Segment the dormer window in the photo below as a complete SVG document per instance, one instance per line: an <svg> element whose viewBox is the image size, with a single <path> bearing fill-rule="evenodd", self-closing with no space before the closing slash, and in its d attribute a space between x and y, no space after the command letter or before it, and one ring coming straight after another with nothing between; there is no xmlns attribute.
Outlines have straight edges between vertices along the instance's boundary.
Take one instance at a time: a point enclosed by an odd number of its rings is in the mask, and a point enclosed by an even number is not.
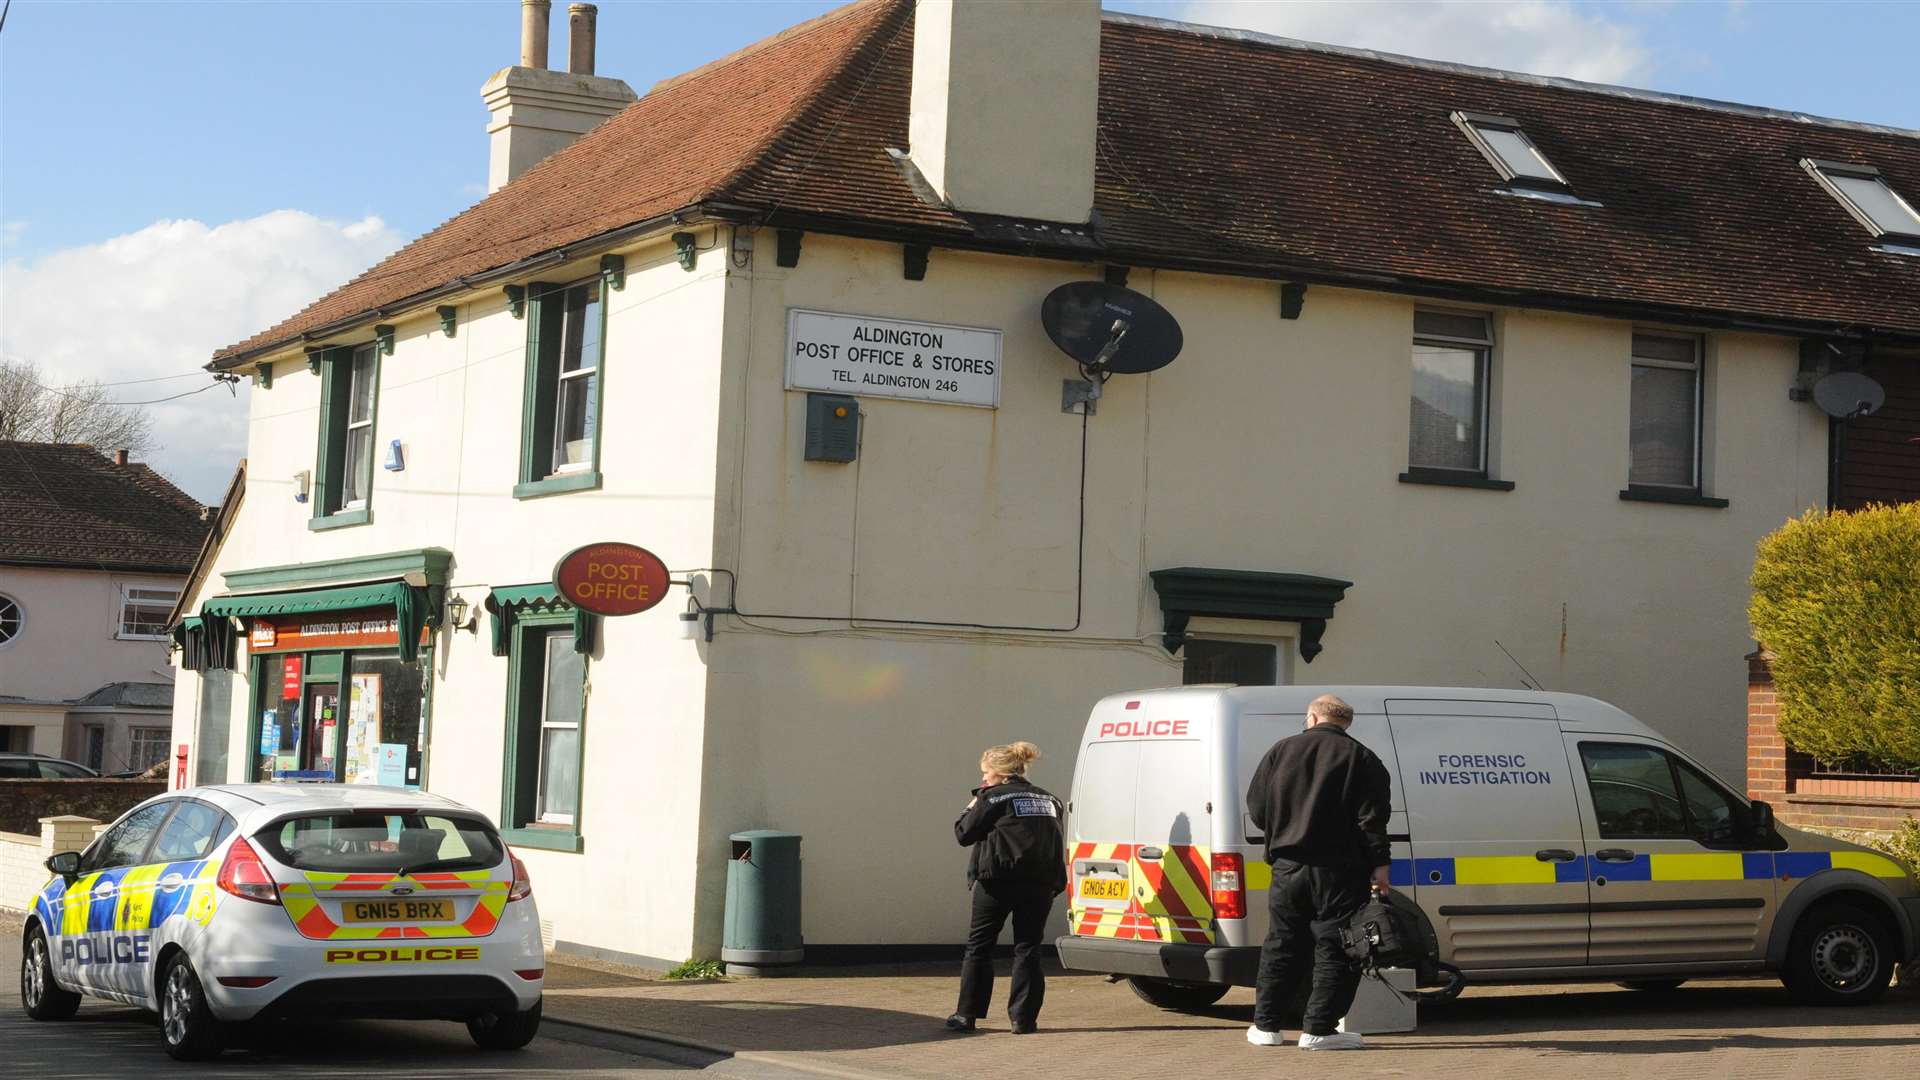
<svg viewBox="0 0 1920 1080"><path fill-rule="evenodd" d="M1518 121L1506 117L1458 111L1451 115L1454 122L1508 183L1514 186L1565 192L1568 186L1565 179L1525 134Z"/></svg>
<svg viewBox="0 0 1920 1080"><path fill-rule="evenodd" d="M1920 215L1910 203L1888 185L1878 170L1870 166L1804 159L1801 164L1844 208L1877 238L1905 245L1920 244Z"/></svg>

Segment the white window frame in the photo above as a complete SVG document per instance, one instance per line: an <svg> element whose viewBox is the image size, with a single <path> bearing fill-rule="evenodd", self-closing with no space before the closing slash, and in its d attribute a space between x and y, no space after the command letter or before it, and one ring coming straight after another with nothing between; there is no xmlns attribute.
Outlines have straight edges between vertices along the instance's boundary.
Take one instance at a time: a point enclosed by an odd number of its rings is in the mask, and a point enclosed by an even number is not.
<svg viewBox="0 0 1920 1080"><path fill-rule="evenodd" d="M0 649L6 649L25 636L28 620L26 607L15 597L9 594L0 593L0 605L11 605L17 623L14 633L10 636L0 640Z"/></svg>
<svg viewBox="0 0 1920 1080"><path fill-rule="evenodd" d="M1444 348L1472 347L1478 354L1476 376L1477 407L1479 416L1478 465L1470 470L1412 462L1412 444L1410 431L1407 455L1408 468L1437 473L1457 474L1464 477L1491 478L1492 440L1492 389L1495 339L1492 314L1488 312L1457 310L1432 307L1417 307L1414 314L1415 329L1409 348L1409 374L1413 369L1412 349L1422 345ZM1418 332L1418 319L1422 312L1455 317L1479 319L1485 329L1484 337L1479 339ZM1410 387L1409 406L1413 399Z"/></svg>
<svg viewBox="0 0 1920 1080"><path fill-rule="evenodd" d="M1508 117L1464 111L1456 111L1450 115L1452 120L1499 174L1502 180L1512 185L1541 188L1552 191L1567 191L1570 186L1562 173L1527 135L1518 121ZM1482 129L1509 132L1519 138L1534 154L1539 164L1551 174L1551 179L1520 174L1483 134Z"/></svg>
<svg viewBox="0 0 1920 1080"><path fill-rule="evenodd" d="M1858 221L1877 239L1904 245L1920 245L1920 213L1910 201L1888 183L1879 169L1869 166L1807 158L1801 161L1802 167L1853 217ZM1878 221L1854 200L1832 178L1836 176L1877 182L1896 203L1915 216L1916 222L1910 229L1890 228Z"/></svg>
<svg viewBox="0 0 1920 1080"><path fill-rule="evenodd" d="M572 826L576 820L576 814L553 813L546 810L547 794L546 773L547 747L546 733L550 730L572 730L576 732L577 765L584 766L584 747L578 745L583 717L570 722L550 720L547 709L551 694L550 682L553 676L552 656L555 642L564 640L566 649L573 649L574 637L570 631L558 631L540 635L542 654L541 715L535 770L534 814L536 823ZM580 777L576 775L576 808L579 800ZM582 714L586 706L582 700Z"/></svg>
<svg viewBox="0 0 1920 1080"><path fill-rule="evenodd" d="M167 761L169 746L171 739L171 729L167 727L149 726L130 726L127 764L129 768L147 768L156 763ZM136 765L140 759L139 751L145 735L147 742L151 743L154 733L158 733L158 744L161 752L157 762L150 762L143 766Z"/></svg>
<svg viewBox="0 0 1920 1080"><path fill-rule="evenodd" d="M1694 426L1690 485L1680 485L1640 482L1632 479L1632 446L1629 438L1627 469L1629 489L1652 489L1681 492L1701 492L1703 488L1705 369L1705 341L1700 335L1668 330L1636 327L1632 332L1633 339L1643 336L1691 342L1694 359L1689 363L1639 356L1630 338L1630 369L1636 367L1660 368L1670 370L1691 370L1693 374L1693 410ZM1629 433L1632 429L1631 397L1629 403Z"/></svg>
<svg viewBox="0 0 1920 1080"><path fill-rule="evenodd" d="M164 621L178 601L180 590L176 588L169 589L152 584L124 583L119 587L120 599L117 627L115 637L119 640L142 640L149 641L166 640L168 636ZM153 634L137 633L129 630L129 616L134 608L157 608L161 613L162 625L159 631ZM135 597L137 592L160 594L165 596Z"/></svg>
<svg viewBox="0 0 1920 1080"><path fill-rule="evenodd" d="M374 472L374 460L377 454L372 431L375 415L374 405L378 394L377 343L370 343L355 347L348 362L347 421L345 427L345 444L341 458L343 474L341 478L342 503L340 510L364 509L367 505ZM345 499L345 492L349 486L360 486L353 468L348 467L355 435L361 429L368 429L366 461L360 464L366 478L358 498ZM371 374L366 385L367 393L365 420L353 420L359 400L356 395L360 384L356 374L364 362Z"/></svg>
<svg viewBox="0 0 1920 1080"><path fill-rule="evenodd" d="M597 408L589 418L595 427L590 441L594 444L584 461L567 462L564 420L569 380L597 379L604 363L606 344L604 339L605 309L608 300L604 277L596 277L573 283L560 290L561 314L559 331L560 339L554 362L555 380L551 476L593 470L597 459L597 445L600 434ZM566 300L575 289L590 289L597 286L600 292L596 302L601 310L596 319L601 337L594 365L569 371L565 367L571 325L576 317ZM581 333L583 342L588 328L582 325ZM586 321L583 308L579 319Z"/></svg>

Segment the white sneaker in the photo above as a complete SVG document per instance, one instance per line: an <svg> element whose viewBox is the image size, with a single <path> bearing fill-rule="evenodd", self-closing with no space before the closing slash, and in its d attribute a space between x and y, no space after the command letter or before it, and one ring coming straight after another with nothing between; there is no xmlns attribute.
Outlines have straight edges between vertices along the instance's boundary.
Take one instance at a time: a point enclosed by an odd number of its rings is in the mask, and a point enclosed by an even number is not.
<svg viewBox="0 0 1920 1080"><path fill-rule="evenodd" d="M1247 1030L1247 1039L1249 1043L1258 1046L1280 1046L1285 1045L1287 1040L1281 1031L1265 1031L1252 1024Z"/></svg>
<svg viewBox="0 0 1920 1080"><path fill-rule="evenodd" d="M1342 1032L1326 1035L1312 1035L1303 1032L1298 1041L1298 1047L1305 1050L1351 1050L1365 1048L1367 1044L1361 1036L1354 1033Z"/></svg>

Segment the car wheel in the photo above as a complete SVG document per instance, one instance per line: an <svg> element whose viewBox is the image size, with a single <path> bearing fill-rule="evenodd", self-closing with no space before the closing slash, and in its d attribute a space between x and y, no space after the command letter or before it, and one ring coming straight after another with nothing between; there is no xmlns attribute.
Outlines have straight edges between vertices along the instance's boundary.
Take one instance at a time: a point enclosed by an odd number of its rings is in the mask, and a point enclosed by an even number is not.
<svg viewBox="0 0 1920 1080"><path fill-rule="evenodd" d="M164 1047L170 1058L186 1061L205 1060L217 1056L223 1048L223 1035L220 1024L213 1016L199 979L186 954L180 951L172 957L161 979L159 1020Z"/></svg>
<svg viewBox="0 0 1920 1080"><path fill-rule="evenodd" d="M1144 1001L1159 1008L1174 1011L1191 1011L1203 1009L1219 1001L1231 988L1220 984L1177 982L1170 980L1145 977L1130 977L1128 983L1133 992Z"/></svg>
<svg viewBox="0 0 1920 1080"><path fill-rule="evenodd" d="M1625 989L1656 994L1672 992L1684 984L1687 980L1680 978L1669 978L1665 979L1639 979L1622 981L1615 984Z"/></svg>
<svg viewBox="0 0 1920 1080"><path fill-rule="evenodd" d="M481 1048L489 1050L515 1050L525 1047L536 1035L541 1022L542 1003L537 1001L532 1008L523 1012L502 1013L495 1012L468 1019L467 1026L471 1037Z"/></svg>
<svg viewBox="0 0 1920 1080"><path fill-rule="evenodd" d="M1835 903L1818 907L1804 915L1794 929L1782 978L1789 992L1802 1003L1825 1005L1863 1005L1875 1001L1889 985L1894 964L1894 942L1882 920L1854 905Z"/></svg>
<svg viewBox="0 0 1920 1080"><path fill-rule="evenodd" d="M43 930L36 924L28 933L22 958L21 981L21 1000L28 1017L37 1020L63 1020L74 1016L80 1003L80 995L60 988L55 979L48 941Z"/></svg>

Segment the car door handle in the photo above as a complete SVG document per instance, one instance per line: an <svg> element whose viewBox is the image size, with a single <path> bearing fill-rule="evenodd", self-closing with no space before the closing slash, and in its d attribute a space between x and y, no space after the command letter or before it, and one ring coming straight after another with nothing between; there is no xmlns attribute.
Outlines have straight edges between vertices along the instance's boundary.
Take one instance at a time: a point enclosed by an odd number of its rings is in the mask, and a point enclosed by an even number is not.
<svg viewBox="0 0 1920 1080"><path fill-rule="evenodd" d="M1145 846L1138 849L1137 855L1142 859L1155 860L1159 860L1163 857L1164 852L1162 848L1155 846Z"/></svg>
<svg viewBox="0 0 1920 1080"><path fill-rule="evenodd" d="M185 886L186 880L183 875L177 872L171 872L158 879L157 888L163 891L171 891Z"/></svg>
<svg viewBox="0 0 1920 1080"><path fill-rule="evenodd" d="M1535 856L1538 861L1554 863L1569 863L1575 861L1578 857L1575 852L1567 849L1543 849L1535 852Z"/></svg>
<svg viewBox="0 0 1920 1080"><path fill-rule="evenodd" d="M1636 858L1636 852L1625 849L1610 848L1597 850L1593 857L1606 862L1629 862Z"/></svg>

